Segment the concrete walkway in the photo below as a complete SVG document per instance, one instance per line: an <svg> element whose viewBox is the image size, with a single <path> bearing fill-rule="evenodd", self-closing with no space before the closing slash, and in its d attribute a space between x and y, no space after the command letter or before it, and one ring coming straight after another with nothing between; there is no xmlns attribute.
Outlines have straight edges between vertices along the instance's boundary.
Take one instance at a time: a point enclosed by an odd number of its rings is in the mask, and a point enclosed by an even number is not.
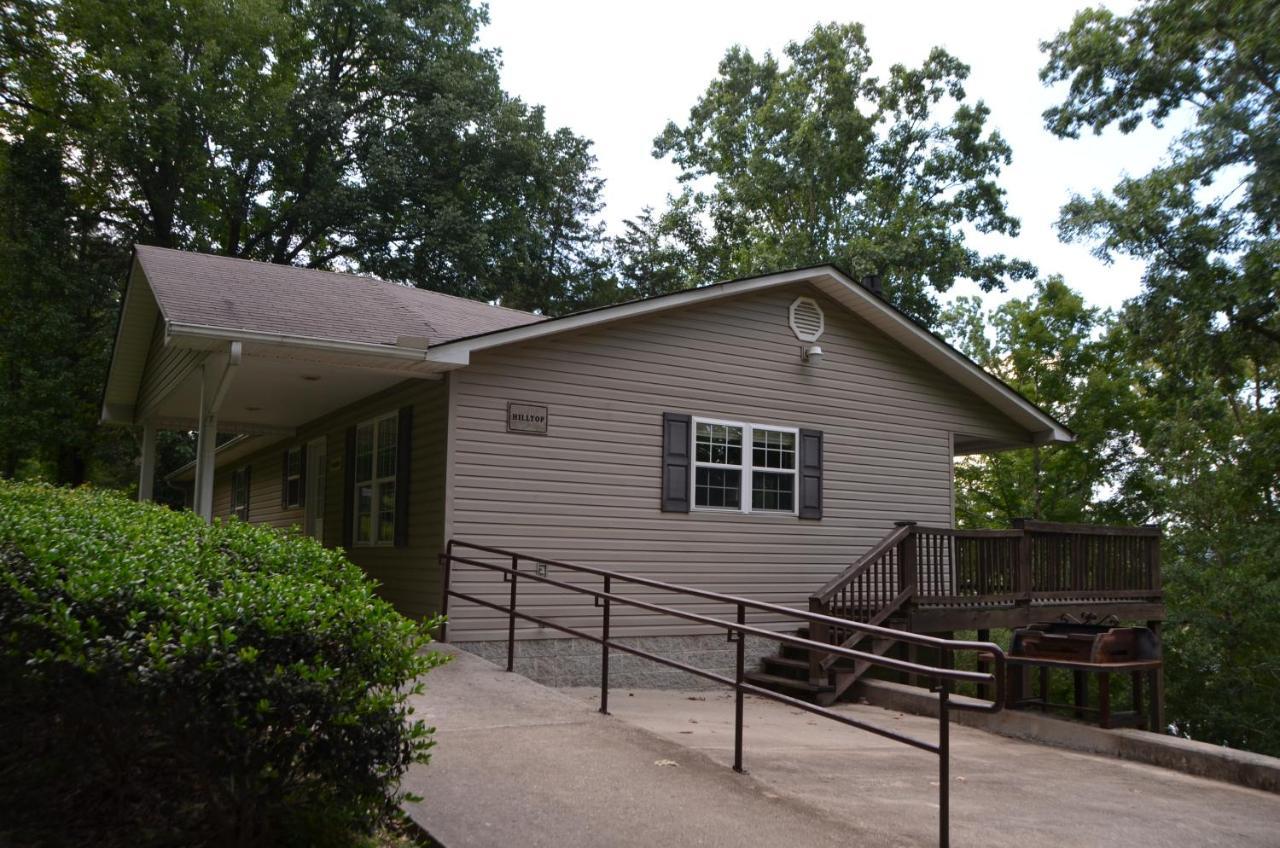
<svg viewBox="0 0 1280 848"><path fill-rule="evenodd" d="M418 713L439 728L431 765L411 771L405 784L425 800L407 809L446 848L489 846L600 848L607 846L908 846L937 844L937 759L932 755L771 702L748 698L745 754L748 776L732 772L732 694L615 689L608 718L595 712L594 691L547 689L462 651L455 661L428 676L428 692L417 701ZM1097 845L1280 846L1280 796L1118 760L1052 749L953 725L953 846ZM930 739L937 722L872 707L849 706L867 720Z"/></svg>

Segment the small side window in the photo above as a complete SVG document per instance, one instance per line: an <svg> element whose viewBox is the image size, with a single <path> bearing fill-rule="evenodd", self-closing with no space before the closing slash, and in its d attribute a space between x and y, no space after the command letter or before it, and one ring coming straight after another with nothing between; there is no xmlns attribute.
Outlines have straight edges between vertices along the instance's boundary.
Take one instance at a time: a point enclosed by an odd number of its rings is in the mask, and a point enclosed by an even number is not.
<svg viewBox="0 0 1280 848"><path fill-rule="evenodd" d="M283 505L287 508L298 508L303 506L303 479L305 458L302 445L287 449L284 456L283 485Z"/></svg>
<svg viewBox="0 0 1280 848"><path fill-rule="evenodd" d="M249 512L250 467L246 466L233 471L231 482L231 515L248 522Z"/></svg>

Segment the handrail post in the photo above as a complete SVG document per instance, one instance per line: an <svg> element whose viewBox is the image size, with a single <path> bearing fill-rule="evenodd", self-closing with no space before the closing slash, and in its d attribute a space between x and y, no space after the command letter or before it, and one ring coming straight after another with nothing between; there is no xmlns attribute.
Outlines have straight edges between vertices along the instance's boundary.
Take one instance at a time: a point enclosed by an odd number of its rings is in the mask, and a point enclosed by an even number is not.
<svg viewBox="0 0 1280 848"><path fill-rule="evenodd" d="M901 541L899 551L898 573L899 593L909 593L909 597L906 603L910 603L916 594L917 588L917 533L915 521L897 521L894 526L911 528L909 533Z"/></svg>
<svg viewBox="0 0 1280 848"><path fill-rule="evenodd" d="M740 773L744 772L742 762L744 702L744 693L743 689L745 666L745 633L739 629L736 634L735 715L735 748L733 769ZM746 616L745 606L740 603L737 607L737 623L741 625L745 624Z"/></svg>
<svg viewBox="0 0 1280 848"><path fill-rule="evenodd" d="M939 848L949 848L949 786L950 778L949 753L949 681L941 680L939 687L939 741L938 745L939 763L939 805L940 809L939 832Z"/></svg>
<svg viewBox="0 0 1280 848"><path fill-rule="evenodd" d="M823 663L827 655L811 650L808 652L809 664L809 683L816 685L820 685L824 676ZM809 622L811 641L826 643L832 642L828 635L828 625L821 622ZM811 597L809 603L809 611L813 613L822 614L828 613L821 598Z"/></svg>
<svg viewBox="0 0 1280 848"><path fill-rule="evenodd" d="M608 716L609 672L610 609L610 600L608 596L611 590L611 579L608 575L603 578L604 596L603 600L602 627L601 687L601 699L599 712Z"/></svg>
<svg viewBox="0 0 1280 848"><path fill-rule="evenodd" d="M438 641L447 642L448 610L450 592L453 542L451 538L447 543L445 552L439 556L442 570L442 582L441 615L442 621L439 631Z"/></svg>
<svg viewBox="0 0 1280 848"><path fill-rule="evenodd" d="M512 673L514 666L514 650L517 596L518 562L518 556L512 554L511 561L512 568L509 605L508 638L507 663L506 670Z"/></svg>

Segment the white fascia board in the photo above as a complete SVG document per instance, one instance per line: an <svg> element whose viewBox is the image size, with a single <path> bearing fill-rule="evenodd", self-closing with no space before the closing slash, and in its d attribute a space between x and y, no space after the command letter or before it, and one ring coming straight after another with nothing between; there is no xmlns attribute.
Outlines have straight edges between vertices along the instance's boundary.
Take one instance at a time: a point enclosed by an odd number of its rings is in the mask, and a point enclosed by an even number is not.
<svg viewBox="0 0 1280 848"><path fill-rule="evenodd" d="M312 337L223 328L174 322L165 322L165 344L180 343L185 339L208 341L238 341L287 347L296 347L340 353L361 355L403 362L427 362L427 355L422 349L402 348L374 343L324 339Z"/></svg>
<svg viewBox="0 0 1280 848"><path fill-rule="evenodd" d="M834 269L830 269L825 275L845 293L852 295L872 310L877 319L872 322L916 352L945 373L1015 419L1022 418L1032 432L1035 444L1076 441L1075 434L1056 421L1004 383L899 312Z"/></svg>

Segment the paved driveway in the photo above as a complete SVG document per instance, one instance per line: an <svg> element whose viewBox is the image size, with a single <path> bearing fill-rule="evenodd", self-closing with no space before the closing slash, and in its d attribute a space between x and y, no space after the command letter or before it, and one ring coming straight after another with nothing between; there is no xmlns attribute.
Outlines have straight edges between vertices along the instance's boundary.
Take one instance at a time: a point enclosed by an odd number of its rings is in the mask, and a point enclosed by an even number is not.
<svg viewBox="0 0 1280 848"><path fill-rule="evenodd" d="M952 724L952 844L958 846L1161 846L1280 846L1280 796L1133 762L1067 751L999 736ZM938 759L931 754L770 701L748 697L743 762L750 775L780 797L798 798L839 819L883 825L893 835L884 844L936 844ZM610 696L613 716L728 764L732 762L732 693L620 690ZM937 721L870 706L846 705L839 708L875 725L931 740L936 738ZM566 690L590 703L597 695L596 690Z"/></svg>
<svg viewBox="0 0 1280 848"><path fill-rule="evenodd" d="M447 848L579 848L713 846L921 846L937 844L937 759L932 755L765 700L747 699L746 776L732 772L732 696L727 692L684 692L618 689L611 696L612 717L595 713L594 691L548 689L459 650L453 663L428 675L428 692L415 701L419 713L439 728L431 765L411 770L405 786L425 799L406 808ZM1039 846L1280 846L1280 797L1148 766L1039 746L953 725L952 845L988 848ZM851 707L869 721L927 737L937 731L935 721L871 707Z"/></svg>

